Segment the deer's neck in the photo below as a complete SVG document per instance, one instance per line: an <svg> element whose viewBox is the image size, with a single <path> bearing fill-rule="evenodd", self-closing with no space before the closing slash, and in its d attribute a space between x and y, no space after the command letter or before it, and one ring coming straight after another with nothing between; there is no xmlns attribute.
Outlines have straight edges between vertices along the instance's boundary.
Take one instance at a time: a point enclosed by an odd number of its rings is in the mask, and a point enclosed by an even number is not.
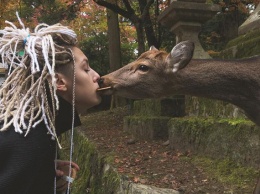
<svg viewBox="0 0 260 194"><path fill-rule="evenodd" d="M172 81L176 82L175 83L172 89L177 92L183 94L216 99L226 101L236 105L245 110L245 112L249 114L249 118L253 115L258 115L258 119L257 124L260 124L260 57L256 57L248 59L235 61L211 60L193 60L183 69L178 72Z"/></svg>

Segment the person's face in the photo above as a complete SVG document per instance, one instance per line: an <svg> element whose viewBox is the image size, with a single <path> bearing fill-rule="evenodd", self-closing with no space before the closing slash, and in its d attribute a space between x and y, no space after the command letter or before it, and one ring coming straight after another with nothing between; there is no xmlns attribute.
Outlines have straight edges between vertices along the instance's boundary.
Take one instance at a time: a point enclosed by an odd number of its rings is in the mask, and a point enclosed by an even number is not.
<svg viewBox="0 0 260 194"><path fill-rule="evenodd" d="M96 92L99 87L98 82L100 78L99 74L94 71L94 70L90 68L89 63L87 58L84 54L79 48L73 46L72 51L74 55L75 63L75 106L78 112L82 112L89 108L94 106L100 103L101 102L101 98ZM65 84L66 90L62 92L61 91L61 96L70 102L72 102L73 80L73 78L63 77Z"/></svg>

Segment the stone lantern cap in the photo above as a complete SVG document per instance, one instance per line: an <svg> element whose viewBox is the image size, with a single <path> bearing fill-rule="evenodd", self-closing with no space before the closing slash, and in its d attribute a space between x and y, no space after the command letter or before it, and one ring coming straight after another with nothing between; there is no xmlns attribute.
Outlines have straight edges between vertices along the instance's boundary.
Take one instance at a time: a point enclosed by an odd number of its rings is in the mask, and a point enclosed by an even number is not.
<svg viewBox="0 0 260 194"><path fill-rule="evenodd" d="M202 24L204 23L213 17L216 13L220 11L220 6L215 4L211 5L212 4L208 4L202 3L202 0L193 1L191 2L187 0L181 0L183 1L178 0L180 1L173 1L162 13L158 18L158 20L161 24L170 28L178 22L182 21L183 22L194 22Z"/></svg>

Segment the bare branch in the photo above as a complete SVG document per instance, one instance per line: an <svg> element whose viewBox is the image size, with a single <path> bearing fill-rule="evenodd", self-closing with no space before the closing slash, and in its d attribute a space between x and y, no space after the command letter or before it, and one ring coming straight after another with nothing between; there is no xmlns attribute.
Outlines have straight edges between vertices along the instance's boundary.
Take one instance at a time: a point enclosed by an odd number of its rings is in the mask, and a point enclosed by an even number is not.
<svg viewBox="0 0 260 194"><path fill-rule="evenodd" d="M128 0L123 0L123 2L128 12L133 13L134 13L134 11L130 4Z"/></svg>
<svg viewBox="0 0 260 194"><path fill-rule="evenodd" d="M130 13L127 11L126 11L118 6L118 5L110 3L104 0L94 0L94 2L101 6L105 7L115 12L116 13L117 13L124 17L129 18L130 18L132 13Z"/></svg>
<svg viewBox="0 0 260 194"><path fill-rule="evenodd" d="M141 19L144 20L149 14L150 16L149 11L149 10L151 6L154 2L154 0L149 0L145 6L142 11L142 14Z"/></svg>

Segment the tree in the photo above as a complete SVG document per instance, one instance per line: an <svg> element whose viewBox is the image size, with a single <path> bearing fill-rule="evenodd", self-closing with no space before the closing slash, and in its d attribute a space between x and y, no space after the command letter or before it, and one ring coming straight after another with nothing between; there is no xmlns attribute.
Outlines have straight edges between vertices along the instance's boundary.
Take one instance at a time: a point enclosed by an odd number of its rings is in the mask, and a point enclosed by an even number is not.
<svg viewBox="0 0 260 194"><path fill-rule="evenodd" d="M106 8L98 5L92 1L94 0L88 0L80 9L77 18L69 22L68 25L72 27L77 33L80 46L84 51L87 56L90 57L91 66L93 66L97 72L103 75L109 72L109 63L113 65L113 62L109 62L108 54L109 54L108 46L109 48L108 40L109 42L108 34L107 13ZM120 26L120 43L121 53L125 53L119 57L112 57L118 59L121 57L121 62L117 62L119 67L111 68L111 70L119 68L123 64L126 64L133 60L136 56L134 51L136 48L137 42L136 44L135 29L129 23L124 21L120 16L116 24ZM113 28L112 31L112 36L114 36ZM109 50L114 51L114 48ZM119 53L120 51L116 51Z"/></svg>
<svg viewBox="0 0 260 194"><path fill-rule="evenodd" d="M213 0L209 3L215 3L221 5L221 12L216 15L213 19L208 21L207 23L202 26L202 31L200 35L201 43L205 50L210 50L219 51L223 49L228 41L238 36L238 28L247 18L252 11L258 4L260 0Z"/></svg>
<svg viewBox="0 0 260 194"><path fill-rule="evenodd" d="M157 0L155 5L154 0L139 0L135 1L123 0L117 4L113 4L108 1L104 0L94 0L97 4L105 7L112 10L122 16L125 20L129 20L134 26L136 30L138 46L138 52L141 53L145 51L145 40L147 40L148 46L152 46L153 45L158 48L160 47L160 42L158 41L159 39L156 33L157 31L153 28L159 25L155 25L156 21L156 17L151 18L150 12L152 8L156 5L158 8L159 4ZM161 1L161 3L165 2L166 1Z"/></svg>
<svg viewBox="0 0 260 194"><path fill-rule="evenodd" d="M100 33L90 37L89 38L84 40L80 42L79 46L84 53L85 53L88 58L90 62L90 66L101 75L103 75L107 74L110 70L109 63L108 46L107 35L103 33Z"/></svg>
<svg viewBox="0 0 260 194"><path fill-rule="evenodd" d="M18 11L20 8L22 3L21 0L17 1L18 0L0 0L0 28L2 28L7 25L5 23L6 19L8 21L14 22L17 21L16 14L15 16L15 11Z"/></svg>
<svg viewBox="0 0 260 194"><path fill-rule="evenodd" d="M39 23L45 23L52 24L60 22L64 20L70 20L74 19L77 15L77 13L82 5L84 0L44 0L46 1L38 0L20 0L16 1L12 0L8 1L4 0L1 0L0 17L1 15L0 21L0 25L4 19L8 18L8 20L12 20L16 21L15 11L18 11L20 17L24 19L24 22L31 25L35 25Z"/></svg>
<svg viewBox="0 0 260 194"><path fill-rule="evenodd" d="M118 14L109 9L107 9L107 16L108 32L109 48L110 70L113 71L114 71L120 68L121 66L121 62L120 39L120 35L118 18ZM116 3L116 1L114 0L110 0L111 3Z"/></svg>

